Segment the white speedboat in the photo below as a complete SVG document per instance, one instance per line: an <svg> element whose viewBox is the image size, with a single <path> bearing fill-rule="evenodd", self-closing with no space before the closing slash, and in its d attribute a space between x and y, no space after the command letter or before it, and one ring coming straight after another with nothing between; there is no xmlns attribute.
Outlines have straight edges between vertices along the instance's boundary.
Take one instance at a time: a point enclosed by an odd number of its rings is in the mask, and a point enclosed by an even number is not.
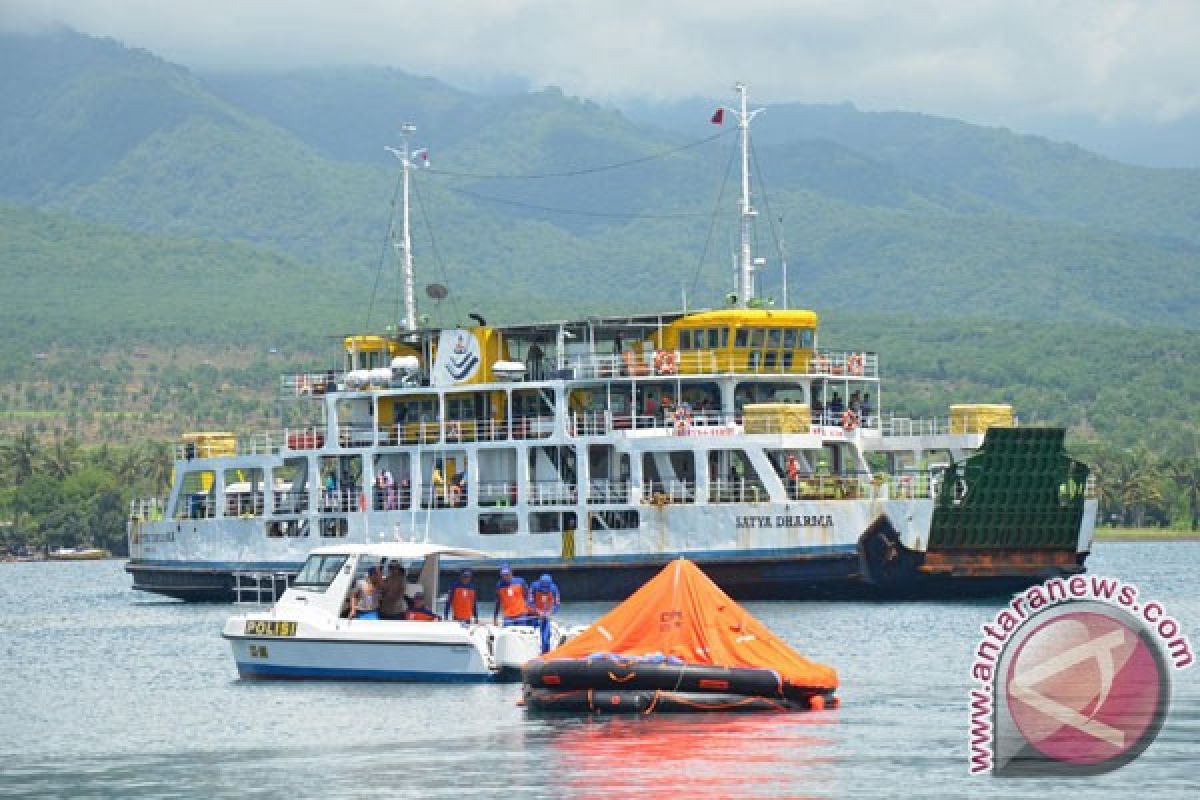
<svg viewBox="0 0 1200 800"><path fill-rule="evenodd" d="M478 550L422 543L397 542L374 544L346 544L313 549L292 585L275 605L268 609L236 615L227 620L222 635L230 641L239 674L244 679L306 679L463 682L519 679L522 664L541 653L540 631L534 627L510 627L442 621L348 619L350 596L357 583L373 566L400 564L428 598L437 598L441 557L488 558ZM555 630L553 640L561 640L561 633Z"/></svg>

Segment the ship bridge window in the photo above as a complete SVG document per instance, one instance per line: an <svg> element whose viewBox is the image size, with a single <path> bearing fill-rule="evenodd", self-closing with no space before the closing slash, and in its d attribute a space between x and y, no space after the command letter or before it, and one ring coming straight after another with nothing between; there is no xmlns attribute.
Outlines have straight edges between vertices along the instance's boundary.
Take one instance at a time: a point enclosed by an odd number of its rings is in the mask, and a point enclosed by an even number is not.
<svg viewBox="0 0 1200 800"><path fill-rule="evenodd" d="M684 350L688 350L692 349L693 336L691 329L684 329L679 332L679 349ZM696 333L703 333L701 330Z"/></svg>

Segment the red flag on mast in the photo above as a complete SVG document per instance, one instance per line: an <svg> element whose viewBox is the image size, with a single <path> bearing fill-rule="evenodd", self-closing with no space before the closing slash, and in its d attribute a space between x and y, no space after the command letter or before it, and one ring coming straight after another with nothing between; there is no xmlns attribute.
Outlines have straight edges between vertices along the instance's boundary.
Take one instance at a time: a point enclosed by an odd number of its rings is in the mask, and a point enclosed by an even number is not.
<svg viewBox="0 0 1200 800"><path fill-rule="evenodd" d="M714 113L711 118L711 123L717 125L723 125L724 108L718 108Z"/></svg>

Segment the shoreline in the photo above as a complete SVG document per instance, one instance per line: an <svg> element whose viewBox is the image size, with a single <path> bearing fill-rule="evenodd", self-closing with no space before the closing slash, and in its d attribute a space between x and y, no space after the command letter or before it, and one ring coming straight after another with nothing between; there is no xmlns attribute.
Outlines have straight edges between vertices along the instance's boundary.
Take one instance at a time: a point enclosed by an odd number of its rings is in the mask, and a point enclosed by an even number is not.
<svg viewBox="0 0 1200 800"><path fill-rule="evenodd" d="M1093 539L1094 542L1183 542L1200 541L1200 532L1182 531L1165 529L1161 530L1153 529L1104 529L1095 531Z"/></svg>

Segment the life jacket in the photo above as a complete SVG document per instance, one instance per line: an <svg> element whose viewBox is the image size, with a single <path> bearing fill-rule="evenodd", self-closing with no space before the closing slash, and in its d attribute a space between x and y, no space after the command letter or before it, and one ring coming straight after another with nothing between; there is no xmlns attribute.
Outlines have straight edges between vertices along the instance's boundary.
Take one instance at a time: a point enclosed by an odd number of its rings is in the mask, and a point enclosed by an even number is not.
<svg viewBox="0 0 1200 800"><path fill-rule="evenodd" d="M405 620L424 621L434 621L438 619L437 615L427 609L419 608L417 609L409 609L405 614Z"/></svg>
<svg viewBox="0 0 1200 800"><path fill-rule="evenodd" d="M472 586L457 585L452 589L450 599L451 619L455 620L468 621L476 616L476 589Z"/></svg>
<svg viewBox="0 0 1200 800"><path fill-rule="evenodd" d="M535 609L539 612L544 613L548 613L553 612L556 598L556 592L538 587L533 589L533 601Z"/></svg>
<svg viewBox="0 0 1200 800"><path fill-rule="evenodd" d="M499 599L501 611L506 618L514 618L527 616L530 610L526 602L525 585L513 581L506 585L497 587L497 595Z"/></svg>

